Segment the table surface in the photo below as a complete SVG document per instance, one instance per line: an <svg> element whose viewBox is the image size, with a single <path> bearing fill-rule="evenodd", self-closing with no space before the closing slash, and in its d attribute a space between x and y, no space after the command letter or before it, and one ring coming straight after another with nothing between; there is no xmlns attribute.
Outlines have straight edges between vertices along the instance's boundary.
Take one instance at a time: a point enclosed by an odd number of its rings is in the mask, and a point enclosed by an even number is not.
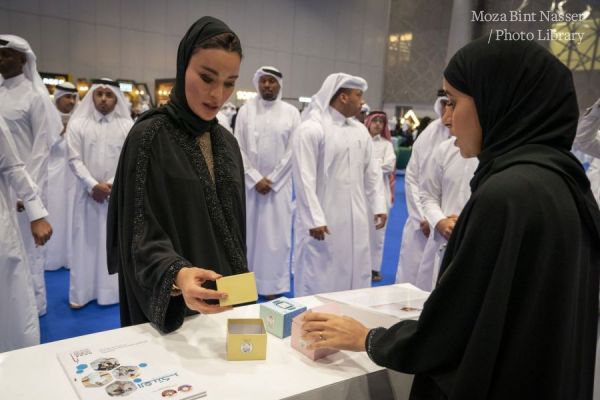
<svg viewBox="0 0 600 400"><path fill-rule="evenodd" d="M57 359L57 354L69 352L84 346L104 346L137 340L150 339L159 343L176 357L182 367L203 378L201 384L207 391L208 398L223 399L239 399L243 398L278 399L296 396L384 370L372 362L364 352L360 353L342 351L317 361L312 361L291 347L289 338L281 339L269 334L267 341L267 359L259 361L226 361L226 326L228 318L259 318L259 304L253 304L220 314L195 316L188 318L179 330L170 334L162 335L148 324L116 329L26 348L0 354L0 386L3 399L46 399L77 400L78 396ZM362 310L342 305L342 312L359 320L369 327L389 326L398 320L368 313ZM294 299L310 308L323 304L322 300L312 296Z"/></svg>

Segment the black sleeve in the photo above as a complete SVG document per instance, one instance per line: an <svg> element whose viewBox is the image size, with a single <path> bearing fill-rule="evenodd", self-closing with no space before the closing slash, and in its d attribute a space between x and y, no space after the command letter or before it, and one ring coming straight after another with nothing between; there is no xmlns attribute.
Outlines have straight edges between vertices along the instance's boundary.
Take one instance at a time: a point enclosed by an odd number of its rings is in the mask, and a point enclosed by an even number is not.
<svg viewBox="0 0 600 400"><path fill-rule="evenodd" d="M414 374L426 373L431 374L452 369L460 362L473 331L480 328L488 332L493 342L495 335L501 335L502 329L493 324L501 323L510 291L510 285L521 243L522 228L512 210L516 208L496 198L496 194L490 193L469 201L462 213L451 238L442 265L443 272L436 287L424 305L423 311L418 321L403 321L387 329L380 328L370 332L366 345L370 358L379 365L402 372ZM478 318L484 307L486 314L498 317L481 322Z"/></svg>
<svg viewBox="0 0 600 400"><path fill-rule="evenodd" d="M192 265L175 251L170 239L166 234L155 216L156 204L166 192L163 183L162 170L156 160L156 150L151 146L157 133L163 126L158 118L137 125L131 132L122 152L114 184L109 208L107 245L110 269L123 275L128 302L134 300L145 315L145 319L162 332L171 332L182 325L186 308L181 296L171 296L171 289L177 272L184 266ZM121 303L121 307L128 306Z"/></svg>

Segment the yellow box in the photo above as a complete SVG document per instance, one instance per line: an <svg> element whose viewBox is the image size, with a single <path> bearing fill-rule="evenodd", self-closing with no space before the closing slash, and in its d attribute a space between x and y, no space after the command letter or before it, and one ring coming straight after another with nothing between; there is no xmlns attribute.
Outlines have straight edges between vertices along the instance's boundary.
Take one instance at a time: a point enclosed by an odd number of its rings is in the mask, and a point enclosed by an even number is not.
<svg viewBox="0 0 600 400"><path fill-rule="evenodd" d="M226 348L227 346L227 359L231 361L256 360L266 360L267 336L263 321L261 318L256 319L228 319Z"/></svg>
<svg viewBox="0 0 600 400"><path fill-rule="evenodd" d="M228 298L219 300L220 306L227 306L248 303L257 301L258 297L255 276L253 272L223 277L216 280L216 286L218 291L222 291L228 293Z"/></svg>

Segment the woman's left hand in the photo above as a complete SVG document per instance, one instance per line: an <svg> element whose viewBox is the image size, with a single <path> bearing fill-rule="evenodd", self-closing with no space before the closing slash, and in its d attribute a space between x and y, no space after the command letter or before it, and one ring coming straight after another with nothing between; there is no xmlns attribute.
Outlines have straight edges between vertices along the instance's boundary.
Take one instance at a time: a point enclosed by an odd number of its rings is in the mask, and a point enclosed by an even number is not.
<svg viewBox="0 0 600 400"><path fill-rule="evenodd" d="M359 351L365 351L365 342L369 329L356 320L346 316L340 316L332 314L312 312L309 311L304 314L302 328L304 332L302 338L305 340L313 341L308 348L312 350L322 348L333 348L342 350Z"/></svg>

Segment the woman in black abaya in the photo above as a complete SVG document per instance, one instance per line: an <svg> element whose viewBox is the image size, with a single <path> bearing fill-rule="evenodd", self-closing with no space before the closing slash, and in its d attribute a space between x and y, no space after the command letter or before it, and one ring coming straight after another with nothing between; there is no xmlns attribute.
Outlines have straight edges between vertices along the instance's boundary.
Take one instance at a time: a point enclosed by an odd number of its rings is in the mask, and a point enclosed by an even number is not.
<svg viewBox="0 0 600 400"><path fill-rule="evenodd" d="M370 330L350 318L314 313L305 314L305 337L316 340L313 347L333 347L357 351L366 350L374 362L391 369L416 374L410 399L588 399L592 398L598 310L598 269L600 265L600 213L592 195L583 168L570 152L577 126L578 110L571 73L558 59L536 43L491 41L486 38L474 41L457 52L444 71L444 83L452 109L452 132L463 157L479 157L479 166L471 183L472 195L458 221L448 244L437 285L426 303L418 321L402 321L389 329L379 328Z"/></svg>
<svg viewBox="0 0 600 400"><path fill-rule="evenodd" d="M178 329L189 309L206 314L228 310L206 301L226 297L225 293L214 291L214 281L221 276L247 272L245 245L245 201L243 165L239 148L234 137L217 123L216 113L232 93L239 73L242 51L239 39L223 22L211 17L203 17L191 26L179 45L176 82L167 105L142 115L131 130L122 151L109 205L107 250L110 273L119 273L121 320L123 326L150 322L163 333Z"/></svg>

